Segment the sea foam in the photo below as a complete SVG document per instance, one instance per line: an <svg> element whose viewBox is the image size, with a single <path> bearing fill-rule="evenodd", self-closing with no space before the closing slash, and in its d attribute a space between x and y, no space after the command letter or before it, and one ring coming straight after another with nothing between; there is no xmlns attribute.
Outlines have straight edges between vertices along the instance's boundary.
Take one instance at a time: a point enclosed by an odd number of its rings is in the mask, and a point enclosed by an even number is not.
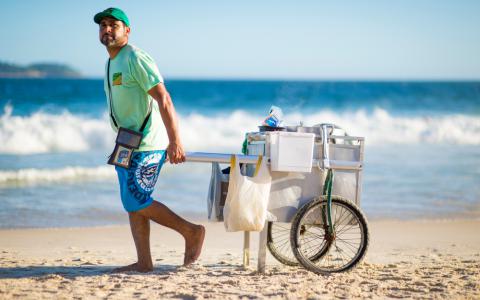
<svg viewBox="0 0 480 300"><path fill-rule="evenodd" d="M116 174L114 170L111 166L85 167L71 166L53 169L39 169L29 168L16 170L0 171L0 187L5 186L15 186L34 185L48 183L70 182L114 179L116 178Z"/></svg>
<svg viewBox="0 0 480 300"><path fill-rule="evenodd" d="M301 120L305 126L321 123L333 123L343 127L350 135L365 136L367 146L386 144L443 144L480 145L480 116L460 114L429 116L396 116L383 109L377 108L370 112L364 110L336 112L327 110L322 110L309 114L293 113L285 115L285 125L297 125ZM0 119L0 154L26 154L60 152L79 152L97 149L111 149L115 136L109 124L107 112L102 118L94 118L65 111L59 114L52 114L39 111L27 116L12 115L12 106L6 105ZM186 151L209 151L213 152L226 151L239 152L245 133L251 131L257 131L264 115L255 115L241 110L237 110L228 115L204 115L196 113L179 116L181 135ZM166 147L168 140L165 132L162 142Z"/></svg>
<svg viewBox="0 0 480 300"><path fill-rule="evenodd" d="M18 116L12 115L13 106L9 105L5 105L3 116L0 116L0 153L19 154L47 153L52 152L77 152L97 148L104 148L111 145L111 143L114 139L114 135L108 124L105 120L89 118L78 115L74 115L66 111L60 114L51 114L43 112L37 112L27 116Z"/></svg>

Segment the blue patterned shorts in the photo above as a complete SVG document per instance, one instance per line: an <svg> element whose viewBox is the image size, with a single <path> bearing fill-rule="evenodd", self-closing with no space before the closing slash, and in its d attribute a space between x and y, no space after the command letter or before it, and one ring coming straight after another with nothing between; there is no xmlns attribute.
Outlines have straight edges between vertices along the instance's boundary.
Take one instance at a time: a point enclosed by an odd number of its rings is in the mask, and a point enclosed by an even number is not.
<svg viewBox="0 0 480 300"><path fill-rule="evenodd" d="M155 150L153 151L148 151L134 152L132 158L131 165L129 169L122 168L117 166L115 168L117 172L119 181L121 198L123 206L127 212L132 212L140 210L147 207L152 203L153 199L151 195L153 191L161 169L166 157L166 151L162 150Z"/></svg>

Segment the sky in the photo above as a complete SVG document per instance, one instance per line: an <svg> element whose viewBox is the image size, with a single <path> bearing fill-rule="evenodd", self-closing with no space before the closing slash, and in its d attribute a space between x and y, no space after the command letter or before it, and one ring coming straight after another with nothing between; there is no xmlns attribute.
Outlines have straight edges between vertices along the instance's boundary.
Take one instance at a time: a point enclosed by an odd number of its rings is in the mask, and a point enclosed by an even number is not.
<svg viewBox="0 0 480 300"><path fill-rule="evenodd" d="M93 14L113 6L123 9L129 17L131 24L130 43L147 51L156 61L162 74L168 78L258 79L385 80L480 80L480 0L353 1L269 1L207 1L153 1L106 1L26 0L18 1L0 0L0 18L2 22L0 29L0 61L25 65L37 62L53 62L66 63L89 77L102 77L107 54L98 39L98 25L93 22Z"/></svg>

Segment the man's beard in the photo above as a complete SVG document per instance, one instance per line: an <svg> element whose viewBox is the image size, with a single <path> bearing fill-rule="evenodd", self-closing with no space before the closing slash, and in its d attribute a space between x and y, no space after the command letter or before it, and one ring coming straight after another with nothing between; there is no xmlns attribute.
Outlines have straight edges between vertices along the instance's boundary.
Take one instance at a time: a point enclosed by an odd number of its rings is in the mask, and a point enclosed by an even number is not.
<svg viewBox="0 0 480 300"><path fill-rule="evenodd" d="M114 38L116 37L111 36L104 34L101 39L101 43L107 47L112 47L116 46L117 42L118 41Z"/></svg>

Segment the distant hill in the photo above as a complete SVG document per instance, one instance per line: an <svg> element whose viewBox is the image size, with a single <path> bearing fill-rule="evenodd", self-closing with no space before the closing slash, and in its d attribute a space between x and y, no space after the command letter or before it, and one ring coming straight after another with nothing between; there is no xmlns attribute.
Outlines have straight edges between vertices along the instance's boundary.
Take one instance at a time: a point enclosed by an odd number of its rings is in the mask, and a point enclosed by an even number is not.
<svg viewBox="0 0 480 300"><path fill-rule="evenodd" d="M37 63L26 66L22 66L14 64L4 62L0 62L0 78L77 78L82 77L81 73L71 67L67 65L55 63Z"/></svg>

